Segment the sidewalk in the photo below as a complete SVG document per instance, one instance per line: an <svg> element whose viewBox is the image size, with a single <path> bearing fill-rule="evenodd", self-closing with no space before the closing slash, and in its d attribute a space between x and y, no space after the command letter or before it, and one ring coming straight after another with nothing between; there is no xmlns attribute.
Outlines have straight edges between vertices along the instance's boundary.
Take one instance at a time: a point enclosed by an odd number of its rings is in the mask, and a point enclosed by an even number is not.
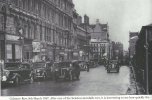
<svg viewBox="0 0 152 100"><path fill-rule="evenodd" d="M141 86L137 81L136 83L136 78L134 73L134 69L131 65L130 68L130 84L126 93L128 95L144 95L145 93L145 91L143 87L142 88L142 84Z"/></svg>

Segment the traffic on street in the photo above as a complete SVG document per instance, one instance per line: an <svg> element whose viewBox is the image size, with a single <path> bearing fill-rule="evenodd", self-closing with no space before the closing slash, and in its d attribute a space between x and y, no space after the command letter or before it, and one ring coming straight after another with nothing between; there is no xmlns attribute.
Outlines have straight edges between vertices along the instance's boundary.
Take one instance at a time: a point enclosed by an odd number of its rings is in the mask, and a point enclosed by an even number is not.
<svg viewBox="0 0 152 100"><path fill-rule="evenodd" d="M89 72L85 71L81 71L80 78L79 80L75 80L71 81L67 80L63 80L61 79L57 81L49 80L41 80L33 82L32 84L28 83L23 83L18 86L15 86L11 85L2 87L2 88L1 92L2 96L40 96L38 95L45 96L50 96L69 95L87 95L122 95L126 94L128 88L130 84L130 72L129 67L125 66L121 66L120 68L120 72L118 73L113 72L108 74L104 66L98 66L95 68L91 68ZM13 92L16 91L18 92Z"/></svg>
<svg viewBox="0 0 152 100"><path fill-rule="evenodd" d="M0 67L1 95L4 96L63 96L68 95L72 96L79 95L128 95L147 95L152 94L152 25L151 8L152 4L151 0L0 0Z"/></svg>

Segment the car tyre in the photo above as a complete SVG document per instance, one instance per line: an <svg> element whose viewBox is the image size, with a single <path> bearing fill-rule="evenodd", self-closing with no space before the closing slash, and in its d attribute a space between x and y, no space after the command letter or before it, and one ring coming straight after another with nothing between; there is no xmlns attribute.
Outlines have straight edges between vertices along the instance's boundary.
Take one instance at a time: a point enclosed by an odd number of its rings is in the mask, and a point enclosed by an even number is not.
<svg viewBox="0 0 152 100"><path fill-rule="evenodd" d="M73 76L74 75L70 74L70 81L73 81Z"/></svg>
<svg viewBox="0 0 152 100"><path fill-rule="evenodd" d="M14 81L14 85L17 86L19 85L19 77L16 77Z"/></svg>
<svg viewBox="0 0 152 100"><path fill-rule="evenodd" d="M58 81L58 77L56 75L55 77L55 81L57 82Z"/></svg>
<svg viewBox="0 0 152 100"><path fill-rule="evenodd" d="M30 78L30 83L32 84L34 82L34 78L33 74Z"/></svg>
<svg viewBox="0 0 152 100"><path fill-rule="evenodd" d="M76 76L77 80L79 80L79 75Z"/></svg>
<svg viewBox="0 0 152 100"><path fill-rule="evenodd" d="M110 73L110 70L107 70L107 73Z"/></svg>
<svg viewBox="0 0 152 100"><path fill-rule="evenodd" d="M46 74L43 75L43 80L46 80Z"/></svg>

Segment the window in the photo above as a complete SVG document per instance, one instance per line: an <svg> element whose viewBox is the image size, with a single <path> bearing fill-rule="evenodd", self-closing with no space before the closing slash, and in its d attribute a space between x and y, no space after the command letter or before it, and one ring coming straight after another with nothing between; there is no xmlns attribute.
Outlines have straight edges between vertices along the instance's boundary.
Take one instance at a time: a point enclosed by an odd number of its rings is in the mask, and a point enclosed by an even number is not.
<svg viewBox="0 0 152 100"><path fill-rule="evenodd" d="M7 55L7 59L12 59L12 45L11 44L7 44L6 49L7 53L6 57Z"/></svg>
<svg viewBox="0 0 152 100"><path fill-rule="evenodd" d="M15 45L15 55L16 59L21 59L21 51L20 53L21 49L19 45Z"/></svg>

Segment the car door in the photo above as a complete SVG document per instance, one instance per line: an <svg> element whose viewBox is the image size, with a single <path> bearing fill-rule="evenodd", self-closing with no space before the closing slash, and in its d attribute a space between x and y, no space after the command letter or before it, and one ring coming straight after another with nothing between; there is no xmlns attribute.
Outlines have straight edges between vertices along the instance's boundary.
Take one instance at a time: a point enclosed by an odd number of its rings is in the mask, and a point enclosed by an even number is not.
<svg viewBox="0 0 152 100"><path fill-rule="evenodd" d="M22 64L22 77L25 79L23 80L28 79L30 78L31 71L30 66L29 64Z"/></svg>

